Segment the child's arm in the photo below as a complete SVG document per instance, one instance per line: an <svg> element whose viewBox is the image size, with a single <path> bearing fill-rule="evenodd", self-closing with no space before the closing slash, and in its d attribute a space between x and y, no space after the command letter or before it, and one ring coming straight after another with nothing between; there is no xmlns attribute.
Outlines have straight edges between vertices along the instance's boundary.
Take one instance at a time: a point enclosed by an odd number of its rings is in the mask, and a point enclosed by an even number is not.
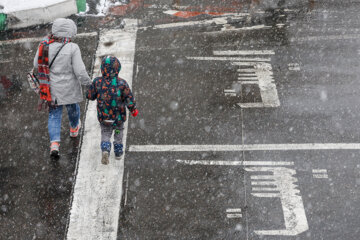
<svg viewBox="0 0 360 240"><path fill-rule="evenodd" d="M90 100L95 100L97 96L97 91L96 84L97 80L96 82L97 79L95 78L91 85L89 87L87 93L86 98Z"/></svg>
<svg viewBox="0 0 360 240"><path fill-rule="evenodd" d="M135 117L138 113L138 111L136 107L136 102L131 90L127 82L124 79L124 85L125 85L123 93L124 93L124 97L125 103L128 109L132 114Z"/></svg>

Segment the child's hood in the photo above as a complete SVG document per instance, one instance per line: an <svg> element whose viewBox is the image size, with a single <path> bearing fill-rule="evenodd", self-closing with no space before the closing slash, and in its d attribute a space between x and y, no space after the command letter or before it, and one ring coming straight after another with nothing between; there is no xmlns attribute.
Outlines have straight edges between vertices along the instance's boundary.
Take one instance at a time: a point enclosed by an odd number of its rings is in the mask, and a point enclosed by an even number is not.
<svg viewBox="0 0 360 240"><path fill-rule="evenodd" d="M101 68L102 76L105 77L110 78L117 77L121 69L121 64L119 60L116 57L112 56L106 56L102 59Z"/></svg>

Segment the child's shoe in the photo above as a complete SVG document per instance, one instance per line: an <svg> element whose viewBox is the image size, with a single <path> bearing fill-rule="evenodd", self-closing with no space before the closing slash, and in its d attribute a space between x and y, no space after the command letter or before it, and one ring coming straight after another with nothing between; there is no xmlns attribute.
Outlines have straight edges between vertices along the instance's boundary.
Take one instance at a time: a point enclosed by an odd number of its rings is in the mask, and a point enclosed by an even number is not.
<svg viewBox="0 0 360 240"><path fill-rule="evenodd" d="M103 153L102 151L102 156L101 163L105 165L109 164L109 152L105 151Z"/></svg>
<svg viewBox="0 0 360 240"><path fill-rule="evenodd" d="M74 137L77 137L79 135L79 131L81 127L81 122L79 118L79 122L77 127L75 128L70 127L70 137L76 138Z"/></svg>
<svg viewBox="0 0 360 240"><path fill-rule="evenodd" d="M114 143L114 148L115 158L116 160L120 160L123 153L123 144L118 144Z"/></svg>
<svg viewBox="0 0 360 240"><path fill-rule="evenodd" d="M55 158L59 158L59 146L60 146L59 142L51 142L50 149L50 157Z"/></svg>

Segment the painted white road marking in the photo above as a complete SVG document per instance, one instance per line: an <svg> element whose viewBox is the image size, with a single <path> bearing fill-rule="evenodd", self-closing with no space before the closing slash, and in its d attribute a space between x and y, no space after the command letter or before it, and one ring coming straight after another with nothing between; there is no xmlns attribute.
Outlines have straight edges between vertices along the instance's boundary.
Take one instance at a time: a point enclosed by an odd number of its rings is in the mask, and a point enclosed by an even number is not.
<svg viewBox="0 0 360 240"><path fill-rule="evenodd" d="M292 71L300 71L300 65L297 63L289 63L288 65L288 69Z"/></svg>
<svg viewBox="0 0 360 240"><path fill-rule="evenodd" d="M209 25L214 23L218 25L222 25L227 23L227 21L228 17L219 17L208 20L192 21L181 22L173 23L162 24L156 25L152 28L157 29L162 29L180 27L202 25ZM239 19L241 19L244 17L240 16Z"/></svg>
<svg viewBox="0 0 360 240"><path fill-rule="evenodd" d="M43 37L35 37L33 38L26 38L10 40L0 41L0 46L3 45L8 45L24 43L24 44L32 42L39 42L45 38ZM77 34L75 38L81 38L97 36L99 34L96 32L91 32L87 33L81 33Z"/></svg>
<svg viewBox="0 0 360 240"><path fill-rule="evenodd" d="M242 212L241 208L236 208L234 209L226 209L227 217L228 218L232 219L237 218L242 218L241 210Z"/></svg>
<svg viewBox="0 0 360 240"><path fill-rule="evenodd" d="M297 42L314 41L321 41L340 40L345 40L360 39L360 34L345 34L343 35L336 35L318 36L299 37L289 39L291 40L289 41L292 42Z"/></svg>
<svg viewBox="0 0 360 240"><path fill-rule="evenodd" d="M233 208L229 209L226 209L226 213L240 212L242 211L241 208Z"/></svg>
<svg viewBox="0 0 360 240"><path fill-rule="evenodd" d="M234 62L231 64L241 67L241 71L245 67L250 70L254 71L258 81L257 85L258 84L262 101L261 104L255 103L238 103L239 106L244 108L255 107L279 107L280 103L276 87L274 80L272 71L272 67L270 63L262 62L258 63L244 62ZM243 84L247 84L244 81Z"/></svg>
<svg viewBox="0 0 360 240"><path fill-rule="evenodd" d="M236 57L186 57L187 59L194 60L212 61L237 61L254 62L269 62L272 60L269 58L254 58Z"/></svg>
<svg viewBox="0 0 360 240"><path fill-rule="evenodd" d="M253 182L250 184L255 185L267 185L272 186L275 184L273 182L269 181L256 181L258 182Z"/></svg>
<svg viewBox="0 0 360 240"><path fill-rule="evenodd" d="M249 79L253 80L257 78L256 74L255 72L247 73L240 73L239 71L238 76L238 80Z"/></svg>
<svg viewBox="0 0 360 240"><path fill-rule="evenodd" d="M267 26L262 24L261 25L257 25L249 27L236 27L232 25L228 24L224 24L222 29L220 31L216 31L204 32L202 34L210 35L221 34L225 32L238 32L245 31L260 30L271 29L271 26Z"/></svg>
<svg viewBox="0 0 360 240"><path fill-rule="evenodd" d="M223 152L232 151L288 151L311 150L360 150L360 143L301 143L299 144L262 144L228 145L132 145L129 147L129 151L134 152L192 152L207 151L212 152L225 151Z"/></svg>
<svg viewBox="0 0 360 240"><path fill-rule="evenodd" d="M289 166L294 165L294 162L287 162L283 161L278 162L272 161L234 161L214 160L176 160L177 162L189 165L209 165L228 166Z"/></svg>
<svg viewBox="0 0 360 240"><path fill-rule="evenodd" d="M242 214L240 213L229 213L228 215L227 213L227 218L233 219L234 218L242 218Z"/></svg>
<svg viewBox="0 0 360 240"><path fill-rule="evenodd" d="M294 176L297 172L292 169L284 167L253 167L249 168L245 168L246 171L254 173L261 173L261 175L254 175L263 177L265 172L267 175L273 181L266 184L262 181L256 183L257 179L252 179L252 185L263 185L263 187L253 187L251 194L256 197L267 198L272 198L276 197L280 198L284 216L285 229L277 230L256 230L255 233L259 235L272 235L295 236L308 230L309 228L302 199L302 198L296 184L297 180Z"/></svg>
<svg viewBox="0 0 360 240"><path fill-rule="evenodd" d="M78 160L78 170L75 183L71 210L67 235L68 240L109 239L117 239L118 222L120 207L124 166L124 154L120 161L114 159L111 152L110 165L102 165L100 159L101 159L100 140L100 127L97 119L96 106L96 102L89 102L86 116L85 127L80 156ZM134 63L137 20L127 19L125 28L121 30L113 30L105 29L101 31L99 45L96 55L93 77L100 76L100 66L102 57L108 55L113 55L119 58L122 65L122 70L119 75L126 80L131 87L133 75L133 65ZM126 148L126 138L128 126L128 120L125 125L123 147ZM105 45L109 42L114 42L111 47Z"/></svg>
<svg viewBox="0 0 360 240"><path fill-rule="evenodd" d="M214 56L205 57L191 56L185 57L190 60L211 61L229 61L231 64L240 67L237 69L238 75L236 84L240 84L240 92L241 90L241 86L251 84L259 86L261 98L262 102L238 103L237 105L243 108L270 108L279 107L280 103L276 87L273 76L272 67L270 63L271 58L262 57L265 55L273 55L276 53L271 50L242 50L232 51L229 50L225 51L213 51ZM231 89L225 89L225 96L236 96L234 92L238 95L239 89L231 91ZM253 57L255 56L263 56L261 57Z"/></svg>
<svg viewBox="0 0 360 240"><path fill-rule="evenodd" d="M224 92L225 96L234 96L232 97L236 96L236 91L233 89L225 89Z"/></svg>
<svg viewBox="0 0 360 240"><path fill-rule="evenodd" d="M313 178L326 179L328 178L328 174L326 169L314 169L312 170L313 176Z"/></svg>
<svg viewBox="0 0 360 240"><path fill-rule="evenodd" d="M237 71L239 74L242 73L250 73L255 74L255 70L252 68L247 68L245 69L237 69Z"/></svg>
<svg viewBox="0 0 360 240"><path fill-rule="evenodd" d="M240 20L244 19L246 15L240 14L229 14L232 16L227 16L223 15L222 17L215 17L211 19L208 20L190 21L171 23L162 24L156 25L150 28L157 29L165 29L181 27L196 26L200 26L209 25L213 24L223 26L220 31L203 32L200 34L217 34L229 31L249 31L263 29L271 29L271 26L262 25L258 25L249 27L237 27L233 26L230 24L228 24L228 19L231 18L231 20ZM150 27L144 27L140 29L147 29ZM173 14L176 12L171 11L169 13Z"/></svg>
<svg viewBox="0 0 360 240"><path fill-rule="evenodd" d="M293 176L296 175L296 171L284 165L293 165L293 162L273 162L269 161L265 162L258 161L215 161L193 160L176 160L177 162L190 165L217 165L222 166L245 165L243 166L259 165L254 167L246 167L245 171L249 172L257 175L251 175L252 195L256 197L265 198L280 198L283 212L284 215L285 229L275 230L256 230L255 233L259 235L266 235L295 236L304 232L309 229L308 223L302 199L300 192L297 188L296 182L299 181ZM227 210L227 213L232 212ZM236 216L229 216L234 218Z"/></svg>
<svg viewBox="0 0 360 240"><path fill-rule="evenodd" d="M224 12L218 15L221 16L226 16L230 17L232 16L237 17L241 16L239 17L244 17L249 15L249 13L236 13ZM183 11L170 9L171 10L163 11L163 13L170 15L174 15L178 13L184 12L188 12L187 11ZM201 13L204 14L206 14L206 12ZM186 10L188 9L183 9ZM211 12L210 13L211 15Z"/></svg>
<svg viewBox="0 0 360 240"><path fill-rule="evenodd" d="M244 79L239 79L242 80L238 82L238 84L245 85L259 85L259 81L258 80Z"/></svg>
<svg viewBox="0 0 360 240"><path fill-rule="evenodd" d="M237 50L235 51L231 50L227 50L225 51L213 51L213 54L216 55L274 55L275 53L274 51L270 50Z"/></svg>

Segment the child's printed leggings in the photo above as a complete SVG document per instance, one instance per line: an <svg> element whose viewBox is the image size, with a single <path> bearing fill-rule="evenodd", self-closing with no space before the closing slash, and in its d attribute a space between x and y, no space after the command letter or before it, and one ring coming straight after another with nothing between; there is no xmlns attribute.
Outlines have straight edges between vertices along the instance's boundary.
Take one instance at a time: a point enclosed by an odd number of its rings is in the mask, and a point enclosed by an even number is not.
<svg viewBox="0 0 360 240"><path fill-rule="evenodd" d="M118 144L122 144L123 136L124 125L122 122L121 124L119 123L116 127L112 126L113 125L107 126L103 124L99 124L101 125L101 141L104 142L110 142L111 137L113 132L115 132L114 135L114 143Z"/></svg>

